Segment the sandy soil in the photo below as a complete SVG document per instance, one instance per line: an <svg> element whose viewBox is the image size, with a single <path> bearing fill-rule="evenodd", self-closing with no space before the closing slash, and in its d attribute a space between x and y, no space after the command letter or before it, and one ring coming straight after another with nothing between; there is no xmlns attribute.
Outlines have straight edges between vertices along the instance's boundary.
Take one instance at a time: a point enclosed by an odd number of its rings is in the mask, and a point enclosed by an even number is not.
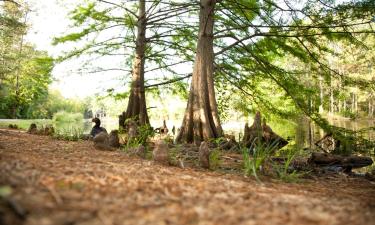
<svg viewBox="0 0 375 225"><path fill-rule="evenodd" d="M183 169L158 165L150 161L130 157L121 152L104 152L95 150L90 142L74 142L58 141L49 137L30 135L18 131L0 130L0 186L7 185L12 188L12 194L8 197L0 200L0 224L54 225L139 224L294 224L302 225L307 224L375 224L375 183L362 178L355 178L339 175L306 180L298 184L288 184L272 180L259 184L254 179L232 174L226 174L197 169Z"/></svg>

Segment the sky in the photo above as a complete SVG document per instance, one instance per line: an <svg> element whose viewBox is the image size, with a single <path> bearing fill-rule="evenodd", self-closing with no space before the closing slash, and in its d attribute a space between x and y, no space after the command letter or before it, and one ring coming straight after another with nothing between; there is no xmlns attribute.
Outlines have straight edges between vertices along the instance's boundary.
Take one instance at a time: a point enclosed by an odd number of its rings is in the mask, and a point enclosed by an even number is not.
<svg viewBox="0 0 375 225"><path fill-rule="evenodd" d="M31 25L29 33L26 37L27 41L35 45L37 49L47 51L51 56L56 57L60 55L66 49L72 47L72 44L67 44L55 46L51 44L54 37L56 37L66 33L69 29L71 22L68 17L68 13L82 0L26 0L32 10L28 17L28 23ZM114 86L116 81L113 78L119 75L106 73L105 75L98 73L94 74L82 73L78 72L84 62L81 60L72 60L72 61L60 63L56 65L53 71L54 82L52 83L51 88L59 90L64 97L71 98L78 97L82 98L94 95Z"/></svg>

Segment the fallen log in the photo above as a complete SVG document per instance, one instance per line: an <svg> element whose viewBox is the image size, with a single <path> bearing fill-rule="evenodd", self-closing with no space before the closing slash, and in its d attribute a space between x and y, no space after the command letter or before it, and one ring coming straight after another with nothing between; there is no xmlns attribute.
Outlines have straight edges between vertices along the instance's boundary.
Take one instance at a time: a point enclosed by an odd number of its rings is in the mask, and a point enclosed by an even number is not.
<svg viewBox="0 0 375 225"><path fill-rule="evenodd" d="M323 167L326 166L331 166L342 167L345 172L349 172L354 168L360 168L372 165L373 164L373 160L369 157L359 156L344 156L336 155L325 153L318 153L314 152L311 156L308 161L310 164L314 164L314 165Z"/></svg>

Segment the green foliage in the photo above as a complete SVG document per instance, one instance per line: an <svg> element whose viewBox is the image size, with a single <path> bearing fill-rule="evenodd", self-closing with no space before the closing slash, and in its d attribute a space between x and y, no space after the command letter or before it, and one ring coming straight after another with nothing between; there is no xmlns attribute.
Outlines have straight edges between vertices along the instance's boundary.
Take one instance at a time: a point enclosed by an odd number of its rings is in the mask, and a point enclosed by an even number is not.
<svg viewBox="0 0 375 225"><path fill-rule="evenodd" d="M295 171L289 172L284 172L284 170L282 169L279 171L277 171L279 178L280 179L285 182L290 183L296 183L300 181L301 177L305 175L306 174Z"/></svg>
<svg viewBox="0 0 375 225"><path fill-rule="evenodd" d="M45 52L36 50L35 47L25 41L25 37L28 30L28 25L24 22L29 9L26 4L15 4L10 2L6 2L1 5L0 20L0 45L1 49L0 56L0 112L0 117L5 118L33 118L37 117L34 109L38 107L39 103L45 100L48 94L48 87L52 80L51 73L54 66L54 60Z"/></svg>
<svg viewBox="0 0 375 225"><path fill-rule="evenodd" d="M215 170L218 169L222 162L221 161L221 151L219 149L215 149L211 151L209 156L210 168L211 170Z"/></svg>
<svg viewBox="0 0 375 225"><path fill-rule="evenodd" d="M82 113L70 113L65 111L61 111L56 113L55 113L52 120L54 124L55 130L54 137L58 139L66 140L71 141L77 141L83 138L83 117Z"/></svg>
<svg viewBox="0 0 375 225"><path fill-rule="evenodd" d="M9 186L0 186L0 198L5 198L12 194L13 191L11 187Z"/></svg>
<svg viewBox="0 0 375 225"><path fill-rule="evenodd" d="M339 115L341 115L347 118L354 119L358 116L357 115L351 111L349 110L344 110L340 112Z"/></svg>
<svg viewBox="0 0 375 225"><path fill-rule="evenodd" d="M83 138L83 130L81 127L73 126L64 126L66 127L61 127L57 129L55 129L55 133L53 135L54 138L61 140L73 141L77 141Z"/></svg>
<svg viewBox="0 0 375 225"><path fill-rule="evenodd" d="M243 164L244 170L244 174L247 176L253 175L257 180L258 181L260 181L257 175L256 160L251 158L250 157L249 152L247 148L242 148Z"/></svg>
<svg viewBox="0 0 375 225"><path fill-rule="evenodd" d="M24 23L23 18L25 11L20 5L14 4L10 2L5 2L1 4L0 17L0 45L1 49L0 56L0 80L7 79L10 75L8 74L15 72L18 68L19 64L18 60L19 56L19 48L21 40L27 29L27 25Z"/></svg>
<svg viewBox="0 0 375 225"><path fill-rule="evenodd" d="M220 138L211 139L210 142L214 144L216 145L214 146L219 146L222 142L226 140L224 137L218 137Z"/></svg>
<svg viewBox="0 0 375 225"><path fill-rule="evenodd" d="M125 148L126 149L134 147L137 147L141 145L145 146L147 148L148 146L148 142L147 142L150 137L154 136L155 133L154 132L150 125L146 124L147 125L138 126L137 129L137 133L136 137L130 138L128 138L126 143ZM129 120L125 122L125 123L129 122Z"/></svg>
<svg viewBox="0 0 375 225"><path fill-rule="evenodd" d="M150 125L145 124L147 125L138 126L138 133L137 140L144 145L148 144L147 143L148 138L154 136L154 132Z"/></svg>
<svg viewBox="0 0 375 225"><path fill-rule="evenodd" d="M86 111L91 107L86 100L76 99L67 99L62 96L58 91L54 90L50 90L39 99L35 99L31 101L30 105L21 111L20 118L27 118L31 119L40 118L52 119L54 114L60 111L65 111L71 113L79 113L81 114ZM2 117L9 118L9 113L7 113ZM10 101L9 104L13 104Z"/></svg>
<svg viewBox="0 0 375 225"><path fill-rule="evenodd" d="M272 166L276 173L279 179L285 182L292 183L298 182L300 178L306 174L307 173L302 173L290 168L292 162L296 157L299 153L297 149L290 149L285 151L287 153L282 155L285 156L285 161L281 164L275 163L274 162Z"/></svg>
<svg viewBox="0 0 375 225"><path fill-rule="evenodd" d="M343 2L338 3L315 1L307 1L291 6L290 10L282 10L277 1L239 1L219 1L216 8L214 48L215 52L215 85L220 115L222 121L242 115L246 117L259 110L268 116L275 115L285 118L292 118L303 112L328 132L333 132L342 143L341 153L348 153L350 149L367 143L355 134L332 126L319 114L318 109L321 105L325 109L329 108L331 91L335 104L343 102L351 105L340 111L342 115L353 118L360 114L353 109L355 104L350 98L351 94L358 96L360 108L365 108L373 97L374 90L372 66L374 59L373 48L374 40L370 27L374 9L372 1ZM0 117L51 118L53 114L64 109L69 112L82 112L89 107L79 101L63 99L60 95L48 91L47 87L51 82L51 72L54 62L46 53L37 51L30 44L25 44L19 53L20 42L27 31L27 26L21 22L24 13L22 9L7 4L0 17L1 22L1 56ZM71 41L77 43L74 50L67 52L66 58L87 54L96 57L123 54L125 47L124 66L130 68L134 54L127 52L134 51L137 19L134 15L139 7L137 1L119 1L119 7L98 1L86 1L70 14L74 26L72 32L55 39L55 44ZM148 38L146 55L148 72L163 71L168 72L169 76L154 77L145 81L154 83L177 79L182 76L178 68L169 65L176 63L191 63L194 59L197 35L197 12L199 5L194 2L186 6L195 11L188 14L191 20L185 24L184 17L174 17L166 21L155 15L146 15L147 18L158 18L157 22L149 21L147 29ZM174 84L150 89L147 91L163 98L170 93L182 96L186 99L188 95L188 84L182 80L178 80ZM116 115L122 104L112 102L109 104L99 103L94 106L98 108L114 104L117 108L111 109L111 115ZM116 98L127 98L129 91L122 95L113 90L109 93ZM159 6L165 6L167 1L158 1L153 3L156 13ZM276 127L277 134L290 129L291 124L286 127ZM134 140L135 144L146 142L142 136ZM172 1L169 6L179 6L177 2ZM320 97L322 89L324 97Z"/></svg>
<svg viewBox="0 0 375 225"><path fill-rule="evenodd" d="M32 112L29 111L45 99L48 94L48 85L52 82L51 73L53 66L53 60L43 52L39 52L30 47L24 46L23 57L20 60L20 66L13 72L7 74L7 79L5 79L0 87L0 96L5 100L0 103L0 114L7 118L13 117L32 118Z"/></svg>
<svg viewBox="0 0 375 225"><path fill-rule="evenodd" d="M95 4L91 2L90 2L86 4L88 5L81 5L72 11L71 16L72 18L75 22L75 26L81 25L82 24L92 15L95 10Z"/></svg>
<svg viewBox="0 0 375 225"><path fill-rule="evenodd" d="M128 71L124 76L123 80L128 81L131 73L137 34L137 25L142 24L140 20L137 16L140 2L138 1L120 1L115 4L112 4L105 1L85 1L70 13L70 18L72 22L72 29L62 36L54 38L54 44L63 44L67 42L75 42L76 46L68 49L58 59L59 62L70 59L83 56L91 62L84 64L88 67L97 59L122 56L124 61L119 67L119 70ZM188 74L181 74L180 64L192 63L195 53L194 49L196 45L196 27L184 22L189 11L188 8L196 5L189 2L161 1L153 1L153 4L146 4L146 31L147 37L144 43L137 43L146 45L145 56L146 60L144 72L146 77L145 82L147 87L147 82L153 85L163 82L175 81L166 86L160 91L158 85L151 88L147 88L147 92L159 95L161 93L170 93L187 98L188 86L183 80ZM129 96L127 91L111 89L108 94L118 99L124 99ZM107 68L97 68L99 71L103 69L105 72ZM151 74L151 79L147 79L147 74ZM171 9L167 11L161 10L167 8ZM107 67L105 65L97 67Z"/></svg>
<svg viewBox="0 0 375 225"><path fill-rule="evenodd" d="M128 138L125 146L124 147L125 151L126 150L130 148L137 147L141 145L142 145L142 140L136 137L134 138Z"/></svg>
<svg viewBox="0 0 375 225"><path fill-rule="evenodd" d="M88 28L84 29L80 32L76 33L72 33L65 36L64 37L56 38L53 40L53 44L56 45L59 43L62 43L70 41L74 42L79 40L90 33L95 29L95 26L91 26Z"/></svg>
<svg viewBox="0 0 375 225"><path fill-rule="evenodd" d="M267 162L277 149L277 146L278 142L276 141L270 144L264 143L263 144L259 142L259 139L255 139L251 145L250 148L250 153L248 148L242 148L242 152L244 167L244 171L245 175L249 176L252 175L255 177L258 182L260 182L258 175L265 163Z"/></svg>
<svg viewBox="0 0 375 225"><path fill-rule="evenodd" d="M174 147L170 149L169 148L168 154L168 158L171 165L178 166L179 163L179 159L181 154L181 145L174 145Z"/></svg>
<svg viewBox="0 0 375 225"><path fill-rule="evenodd" d="M43 107L47 108L46 117L48 118L52 118L52 117L56 112L63 111L70 113L78 113L82 114L89 106L90 105L86 105L86 100L77 99L73 98L67 99L62 96L59 92L54 90L50 90L47 98L46 102L41 104L41 107Z"/></svg>
<svg viewBox="0 0 375 225"><path fill-rule="evenodd" d="M371 103L371 93L375 93L372 79L373 75L367 68L372 66L373 38L373 21L374 5L369 1L345 2L336 3L332 2L310 1L301 2L296 5L289 5L290 12L283 11L280 2L274 1L258 2L250 7L241 1L234 3L223 1L218 4L216 24L216 34L225 40L215 39L215 45L218 49L215 61L216 69L215 77L219 110L222 118L234 118L227 112L232 108L242 112L245 117L257 110L285 118L293 118L302 113L307 115L327 132L334 132L339 136L348 138L348 132L329 125L325 119L318 113L318 109L321 104L326 110L330 105L341 107L343 102L354 107L355 103L347 96L343 98L343 93L353 92L356 96L364 90L362 96L368 96L363 108L367 108L367 103ZM245 13L253 13L258 16L252 17ZM275 18L280 12L283 18ZM319 79L322 79L322 87L319 87ZM365 71L361 73L354 73L360 69ZM334 103L330 104L331 98L332 92ZM304 12L297 17L299 10ZM324 97L319 97L322 91ZM310 13L315 15L310 18ZM365 63L359 66L359 62ZM339 60L340 54L343 59ZM359 11L362 11L361 17Z"/></svg>
<svg viewBox="0 0 375 225"><path fill-rule="evenodd" d="M79 113L70 113L65 111L61 111L56 113L53 115L53 122L58 123L82 123L83 119L83 115Z"/></svg>

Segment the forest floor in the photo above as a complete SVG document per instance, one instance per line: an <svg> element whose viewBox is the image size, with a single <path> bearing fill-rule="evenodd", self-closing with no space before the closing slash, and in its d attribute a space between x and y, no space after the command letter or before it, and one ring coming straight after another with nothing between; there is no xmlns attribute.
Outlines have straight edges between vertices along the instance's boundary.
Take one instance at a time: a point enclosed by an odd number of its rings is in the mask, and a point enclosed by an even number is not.
<svg viewBox="0 0 375 225"><path fill-rule="evenodd" d="M292 184L270 179L263 179L263 184L258 183L253 179L240 175L211 171L195 168L182 168L159 165L151 161L129 156L120 151L106 152L95 150L90 142L86 141L73 142L61 141L45 136L30 135L20 131L0 130L0 186L4 192L5 186L10 187L12 193L0 199L0 224L54 225L139 224L260 224L296 224L300 225L311 224L375 224L375 183L362 178L350 177L343 175L335 175L316 177Z"/></svg>

